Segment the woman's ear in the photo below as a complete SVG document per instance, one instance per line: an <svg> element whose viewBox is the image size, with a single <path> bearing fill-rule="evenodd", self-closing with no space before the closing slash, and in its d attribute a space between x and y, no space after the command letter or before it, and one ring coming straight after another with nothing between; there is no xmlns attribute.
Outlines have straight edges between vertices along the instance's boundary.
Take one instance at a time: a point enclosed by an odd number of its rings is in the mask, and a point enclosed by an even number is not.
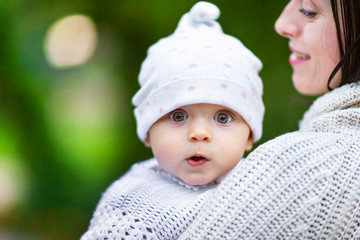
<svg viewBox="0 0 360 240"><path fill-rule="evenodd" d="M245 149L246 151L250 151L252 149L253 145L253 134L251 133L250 132L249 137L246 144Z"/></svg>
<svg viewBox="0 0 360 240"><path fill-rule="evenodd" d="M151 147L151 144L149 135L148 135L145 140L144 142L145 146L150 147Z"/></svg>

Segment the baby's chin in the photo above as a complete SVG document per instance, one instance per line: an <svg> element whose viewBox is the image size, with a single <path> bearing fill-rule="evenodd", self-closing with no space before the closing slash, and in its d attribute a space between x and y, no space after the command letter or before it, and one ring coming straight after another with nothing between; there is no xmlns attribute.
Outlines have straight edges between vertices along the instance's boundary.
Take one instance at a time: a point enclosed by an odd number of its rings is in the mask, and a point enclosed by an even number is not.
<svg viewBox="0 0 360 240"><path fill-rule="evenodd" d="M189 177L185 178L180 178L181 180L190 185L197 186L205 185L214 181L215 181L215 179L203 177Z"/></svg>

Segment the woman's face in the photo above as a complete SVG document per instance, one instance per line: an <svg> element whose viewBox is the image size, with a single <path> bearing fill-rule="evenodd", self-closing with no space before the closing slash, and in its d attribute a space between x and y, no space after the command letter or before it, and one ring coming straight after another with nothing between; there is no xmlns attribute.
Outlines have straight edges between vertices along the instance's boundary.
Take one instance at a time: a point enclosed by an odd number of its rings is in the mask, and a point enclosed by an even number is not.
<svg viewBox="0 0 360 240"><path fill-rule="evenodd" d="M290 1L276 22L275 27L278 34L289 39L289 47L292 52L289 59L290 64L293 69L292 81L297 91L306 95L319 95L328 92L327 83L330 75L340 58L339 54L335 22L333 16L330 0L290 0ZM335 89L340 83L341 74L339 70L331 82L330 87Z"/></svg>

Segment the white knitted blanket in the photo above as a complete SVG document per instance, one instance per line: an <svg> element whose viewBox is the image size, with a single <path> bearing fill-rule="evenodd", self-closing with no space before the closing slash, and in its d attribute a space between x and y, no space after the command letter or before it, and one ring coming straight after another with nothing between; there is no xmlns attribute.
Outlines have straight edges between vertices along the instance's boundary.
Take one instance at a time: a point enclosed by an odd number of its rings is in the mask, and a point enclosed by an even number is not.
<svg viewBox="0 0 360 240"><path fill-rule="evenodd" d="M127 239L125 240L177 239L193 221L204 201L210 197L217 185L213 184L197 187L188 185L165 172L160 172L153 169L158 165L155 158L141 163L136 164L122 177L111 185L105 193L99 203L91 221L88 231L82 236L81 240L104 240Z"/></svg>
<svg viewBox="0 0 360 240"><path fill-rule="evenodd" d="M219 185L212 198L204 204L201 211L193 223L179 239L327 239L360 239L360 83L352 83L334 90L317 99L305 115L298 131L280 136L260 146L251 153L246 160L242 161L238 169Z"/></svg>

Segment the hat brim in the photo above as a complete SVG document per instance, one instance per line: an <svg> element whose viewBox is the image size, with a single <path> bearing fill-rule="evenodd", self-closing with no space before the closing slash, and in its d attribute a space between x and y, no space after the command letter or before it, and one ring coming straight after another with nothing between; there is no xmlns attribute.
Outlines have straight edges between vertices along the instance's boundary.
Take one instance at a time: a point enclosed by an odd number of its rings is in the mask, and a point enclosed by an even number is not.
<svg viewBox="0 0 360 240"><path fill-rule="evenodd" d="M235 82L227 79L223 79L215 77L198 77L179 79L175 81L159 87L153 91L147 97L134 111L137 122L137 131L139 138L143 141L146 139L148 131L152 125L164 115L182 106L193 104L214 104L223 106L231 109L240 114L250 127L254 138L254 142L258 141L261 137L262 133L262 124L264 112L264 106L261 98L257 97L250 89L239 81ZM150 91L143 88L135 95L143 95L141 91Z"/></svg>

